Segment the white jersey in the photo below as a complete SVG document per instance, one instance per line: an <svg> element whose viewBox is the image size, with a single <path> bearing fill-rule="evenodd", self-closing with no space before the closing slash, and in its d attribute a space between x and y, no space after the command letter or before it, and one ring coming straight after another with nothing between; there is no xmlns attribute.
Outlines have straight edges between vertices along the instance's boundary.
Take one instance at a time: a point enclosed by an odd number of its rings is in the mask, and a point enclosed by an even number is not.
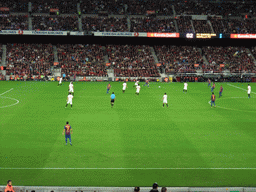
<svg viewBox="0 0 256 192"><path fill-rule="evenodd" d="M136 86L136 91L138 94L140 90L140 86Z"/></svg>
<svg viewBox="0 0 256 192"><path fill-rule="evenodd" d="M73 84L69 84L69 91L72 92L73 92Z"/></svg>
<svg viewBox="0 0 256 192"><path fill-rule="evenodd" d="M123 90L125 90L127 86L127 84L125 83L123 83Z"/></svg>
<svg viewBox="0 0 256 192"><path fill-rule="evenodd" d="M163 103L167 103L167 95L164 95L163 98Z"/></svg>
<svg viewBox="0 0 256 192"><path fill-rule="evenodd" d="M136 81L135 83L136 87L139 83L139 81Z"/></svg>
<svg viewBox="0 0 256 192"><path fill-rule="evenodd" d="M68 100L67 104L71 104L72 106L72 103L73 95L68 95Z"/></svg>
<svg viewBox="0 0 256 192"><path fill-rule="evenodd" d="M248 86L248 94L252 93L251 92L251 86Z"/></svg>
<svg viewBox="0 0 256 192"><path fill-rule="evenodd" d="M187 90L187 88L188 84L186 83L184 83L184 89Z"/></svg>

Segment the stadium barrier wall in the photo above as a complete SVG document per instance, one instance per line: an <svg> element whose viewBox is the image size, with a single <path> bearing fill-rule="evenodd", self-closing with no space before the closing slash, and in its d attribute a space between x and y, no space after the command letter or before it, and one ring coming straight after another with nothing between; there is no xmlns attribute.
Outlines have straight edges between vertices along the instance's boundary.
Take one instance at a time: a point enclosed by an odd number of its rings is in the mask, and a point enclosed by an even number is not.
<svg viewBox="0 0 256 192"><path fill-rule="evenodd" d="M22 186L14 186L14 188L15 192L133 192L134 188L135 187L52 187ZM176 192L256 192L256 188L254 187L167 187L167 191ZM140 187L140 192L149 192L152 188L150 187ZM0 192L4 192L5 186L0 186ZM159 187L159 192L161 189L161 187Z"/></svg>

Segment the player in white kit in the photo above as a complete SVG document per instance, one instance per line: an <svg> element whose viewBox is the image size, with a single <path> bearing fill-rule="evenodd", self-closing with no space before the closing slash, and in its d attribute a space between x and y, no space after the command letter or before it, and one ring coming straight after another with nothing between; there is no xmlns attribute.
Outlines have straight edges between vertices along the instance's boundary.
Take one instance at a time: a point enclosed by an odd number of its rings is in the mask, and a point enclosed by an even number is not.
<svg viewBox="0 0 256 192"><path fill-rule="evenodd" d="M70 92L67 98L67 103L65 109L68 105L69 103L71 106L71 110L72 108L72 102L73 96Z"/></svg>
<svg viewBox="0 0 256 192"><path fill-rule="evenodd" d="M124 93L126 89L127 87L128 89L127 84L125 80L123 84L123 90L122 88L123 92Z"/></svg>
<svg viewBox="0 0 256 192"><path fill-rule="evenodd" d="M248 83L248 89L247 94L248 92L248 98L250 98L251 88L251 87Z"/></svg>
<svg viewBox="0 0 256 192"><path fill-rule="evenodd" d="M136 86L136 93L135 94L139 95L140 88L141 88L139 84Z"/></svg>
<svg viewBox="0 0 256 192"><path fill-rule="evenodd" d="M168 109L167 95L166 93L165 93L162 99L163 103L163 108L164 106L165 103Z"/></svg>
<svg viewBox="0 0 256 192"><path fill-rule="evenodd" d="M185 81L184 86L183 92L187 93L185 92L187 92L187 87L188 85Z"/></svg>
<svg viewBox="0 0 256 192"><path fill-rule="evenodd" d="M139 83L138 79L137 81L136 79L135 85L132 87L137 87Z"/></svg>
<svg viewBox="0 0 256 192"><path fill-rule="evenodd" d="M59 82L58 86L61 85L62 85L62 77L59 78Z"/></svg>
<svg viewBox="0 0 256 192"><path fill-rule="evenodd" d="M73 97L74 95L74 88L72 80L69 85L69 93L72 93Z"/></svg>

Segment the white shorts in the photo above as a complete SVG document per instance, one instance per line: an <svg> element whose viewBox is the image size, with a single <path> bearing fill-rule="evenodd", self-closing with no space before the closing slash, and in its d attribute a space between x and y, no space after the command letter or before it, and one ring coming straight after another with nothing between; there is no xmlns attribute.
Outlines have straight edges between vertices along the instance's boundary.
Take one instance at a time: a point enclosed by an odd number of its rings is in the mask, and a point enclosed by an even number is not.
<svg viewBox="0 0 256 192"><path fill-rule="evenodd" d="M124 90L126 90L126 88L121 89Z"/></svg>
<svg viewBox="0 0 256 192"><path fill-rule="evenodd" d="M250 91L248 91L248 94L250 94Z"/></svg>
<svg viewBox="0 0 256 192"><path fill-rule="evenodd" d="M59 81L59 84L63 83L61 82L63 81Z"/></svg>
<svg viewBox="0 0 256 192"><path fill-rule="evenodd" d="M164 99L163 104L167 104L167 101L165 100Z"/></svg>
<svg viewBox="0 0 256 192"><path fill-rule="evenodd" d="M187 88L184 88L184 90L187 90Z"/></svg>
<svg viewBox="0 0 256 192"><path fill-rule="evenodd" d="M67 104L71 104L72 106L72 100L70 101L68 101Z"/></svg>
<svg viewBox="0 0 256 192"><path fill-rule="evenodd" d="M139 93L139 91L136 91L136 93Z"/></svg>
<svg viewBox="0 0 256 192"><path fill-rule="evenodd" d="M74 90L73 89L69 89L69 92L74 92Z"/></svg>

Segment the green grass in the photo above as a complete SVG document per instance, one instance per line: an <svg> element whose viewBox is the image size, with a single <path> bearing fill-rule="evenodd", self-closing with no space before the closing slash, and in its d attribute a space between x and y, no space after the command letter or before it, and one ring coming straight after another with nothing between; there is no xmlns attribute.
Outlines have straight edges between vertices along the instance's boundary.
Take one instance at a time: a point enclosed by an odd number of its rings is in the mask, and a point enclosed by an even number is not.
<svg viewBox="0 0 256 192"><path fill-rule="evenodd" d="M15 185L76 186L151 186L153 182L158 182L160 186L255 186L256 169L237 169L233 170L221 169L112 169L19 169L9 170L1 168L255 168L256 151L255 147L256 141L256 96L253 92L250 99L247 98L247 83L231 83L245 91L231 86L226 83L222 83L224 89L222 98L218 98L220 83L216 84L215 95L217 108L211 108L209 104L211 92L206 83L188 83L188 94L182 93L183 83L151 83L149 88L142 86L139 97L135 95L134 83L128 83L128 90L122 94L122 83L116 82L111 83L112 87L110 91L114 91L116 95L115 105L111 109L110 100L110 94L106 94L106 82L74 82L75 95L73 101L73 109L65 108L69 82L64 82L63 86L57 87L57 82L6 82L0 81L0 94L13 88L14 89L0 96L0 107L14 104L16 101L9 99L13 98L20 100L18 104L10 107L0 108L0 184L5 186L7 179L12 179ZM74 132L72 139L73 146L66 145L62 131L66 121L70 122ZM162 97L166 91L168 98L169 108L162 107ZM252 91L256 91L256 85L251 83Z"/></svg>

